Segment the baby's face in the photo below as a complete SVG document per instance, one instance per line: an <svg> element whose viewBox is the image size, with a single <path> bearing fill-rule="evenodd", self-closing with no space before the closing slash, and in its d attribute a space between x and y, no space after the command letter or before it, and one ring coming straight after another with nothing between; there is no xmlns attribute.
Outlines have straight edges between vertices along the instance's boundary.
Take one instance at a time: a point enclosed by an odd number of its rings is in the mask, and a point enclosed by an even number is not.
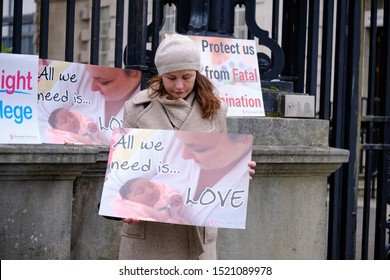
<svg viewBox="0 0 390 280"><path fill-rule="evenodd" d="M56 127L57 129L66 131L74 133L78 133L78 132L80 128L80 123L78 119L76 118L74 114L66 110L61 110L55 115Z"/></svg>
<svg viewBox="0 0 390 280"><path fill-rule="evenodd" d="M153 207L159 199L161 194L158 188L151 182L145 179L141 179L133 183L130 193L128 194L127 199L131 201L141 203L148 206Z"/></svg>

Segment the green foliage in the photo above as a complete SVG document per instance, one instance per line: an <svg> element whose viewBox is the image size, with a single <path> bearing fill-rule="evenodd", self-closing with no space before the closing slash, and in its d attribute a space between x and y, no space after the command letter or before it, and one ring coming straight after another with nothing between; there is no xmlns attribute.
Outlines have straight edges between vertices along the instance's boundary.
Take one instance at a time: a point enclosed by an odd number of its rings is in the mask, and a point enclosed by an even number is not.
<svg viewBox="0 0 390 280"><path fill-rule="evenodd" d="M7 48L6 49L2 43L1 46L1 53L9 53L13 50L12 49L11 47Z"/></svg>

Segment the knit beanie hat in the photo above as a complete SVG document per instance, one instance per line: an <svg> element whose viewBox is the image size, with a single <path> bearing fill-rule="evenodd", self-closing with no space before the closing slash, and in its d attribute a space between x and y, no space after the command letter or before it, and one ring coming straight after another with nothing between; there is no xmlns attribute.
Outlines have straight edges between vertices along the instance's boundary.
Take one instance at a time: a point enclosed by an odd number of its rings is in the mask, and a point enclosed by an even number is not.
<svg viewBox="0 0 390 280"><path fill-rule="evenodd" d="M186 36L178 34L172 34L164 39L160 44L156 51L155 60L155 64L159 75L162 75L166 73L184 70L194 70L199 71L201 70L200 55L198 50L193 40Z"/></svg>

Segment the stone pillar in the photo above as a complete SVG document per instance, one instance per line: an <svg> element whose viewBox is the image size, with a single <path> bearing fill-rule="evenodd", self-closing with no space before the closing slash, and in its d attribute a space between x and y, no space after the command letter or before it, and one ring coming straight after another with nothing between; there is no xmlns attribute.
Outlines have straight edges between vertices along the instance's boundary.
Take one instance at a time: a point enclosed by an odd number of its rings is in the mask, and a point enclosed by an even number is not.
<svg viewBox="0 0 390 280"><path fill-rule="evenodd" d="M103 254L109 254L111 246L107 246L107 240L101 244L95 243L105 236L106 220L97 216L97 202L101 198L96 196L101 190L106 166L108 147L53 145L41 144L43 145L0 145L0 259L63 259L98 258ZM94 175L99 177L99 184L94 184L93 180L89 181L88 186L76 184L84 177ZM91 188L92 203L85 203L89 199L83 195ZM87 255L82 253L75 256L73 252L90 252L90 247L94 247L94 254ZM77 234L80 232L89 233L84 242L80 239L85 235ZM116 258L117 252L113 253L108 258ZM80 219L84 219L84 223L80 223ZM89 221L93 221L92 225Z"/></svg>

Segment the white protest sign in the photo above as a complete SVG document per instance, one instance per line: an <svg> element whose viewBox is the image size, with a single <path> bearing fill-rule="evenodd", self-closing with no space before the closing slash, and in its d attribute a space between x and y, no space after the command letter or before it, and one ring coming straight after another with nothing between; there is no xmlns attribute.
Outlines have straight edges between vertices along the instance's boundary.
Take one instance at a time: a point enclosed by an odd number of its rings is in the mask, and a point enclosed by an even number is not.
<svg viewBox="0 0 390 280"><path fill-rule="evenodd" d="M40 135L38 127L37 92L38 56L29 55L22 55L16 54L0 53L1 70L0 77L0 124L2 130L0 136L0 143L25 144L29 143L33 144L37 144L41 143Z"/></svg>
<svg viewBox="0 0 390 280"><path fill-rule="evenodd" d="M125 102L138 92L142 74L137 75L140 71L112 67L41 59L40 64L38 91L39 127L43 143L48 143L65 144L63 143L98 145L110 145L113 129L122 127L124 106Z"/></svg>
<svg viewBox="0 0 390 280"><path fill-rule="evenodd" d="M214 83L218 90L219 97L227 103L228 107L228 116L265 116L264 106L258 64L256 45L254 40L247 40L228 38L194 36L188 36L195 42L198 47L200 52L203 69L201 73L208 77Z"/></svg>
<svg viewBox="0 0 390 280"><path fill-rule="evenodd" d="M113 141L110 151L100 207L99 215L176 224L184 224L202 226L228 228L245 228L248 198L249 175L248 163L251 159L253 136L248 134L234 134L165 130L139 129L123 129L114 130Z"/></svg>

